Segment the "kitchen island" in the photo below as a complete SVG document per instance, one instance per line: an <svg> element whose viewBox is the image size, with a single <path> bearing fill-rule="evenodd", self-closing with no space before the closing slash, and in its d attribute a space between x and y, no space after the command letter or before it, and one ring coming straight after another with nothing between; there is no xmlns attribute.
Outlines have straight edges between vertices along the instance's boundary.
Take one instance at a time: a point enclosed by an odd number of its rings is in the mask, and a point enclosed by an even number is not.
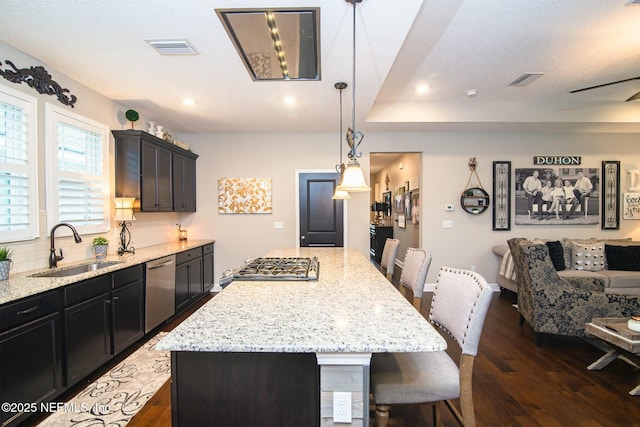
<svg viewBox="0 0 640 427"><path fill-rule="evenodd" d="M339 425L368 426L369 363L372 353L438 351L446 349L446 342L439 334L360 252L346 248L301 248L271 251L268 257L317 257L320 264L319 280L315 281L235 281L176 328L157 345L158 349L172 351L172 406L174 426L200 425L267 426L328 426L334 423L333 397L335 392L343 392L350 403L351 421Z"/></svg>

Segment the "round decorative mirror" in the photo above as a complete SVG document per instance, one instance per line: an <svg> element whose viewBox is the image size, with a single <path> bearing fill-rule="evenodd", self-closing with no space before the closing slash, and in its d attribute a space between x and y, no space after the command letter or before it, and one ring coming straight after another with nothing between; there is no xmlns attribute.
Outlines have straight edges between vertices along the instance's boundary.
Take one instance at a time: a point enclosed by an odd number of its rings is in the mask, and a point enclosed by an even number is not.
<svg viewBox="0 0 640 427"><path fill-rule="evenodd" d="M463 209L467 212L471 214L479 214L485 211L489 206L489 195L483 188L477 187L468 188L462 192L460 203Z"/></svg>

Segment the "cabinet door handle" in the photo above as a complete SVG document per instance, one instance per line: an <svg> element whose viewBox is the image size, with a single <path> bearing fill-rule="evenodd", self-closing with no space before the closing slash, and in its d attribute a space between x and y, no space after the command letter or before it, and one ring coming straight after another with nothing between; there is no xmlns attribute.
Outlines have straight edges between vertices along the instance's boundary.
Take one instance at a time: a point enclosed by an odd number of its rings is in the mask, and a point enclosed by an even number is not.
<svg viewBox="0 0 640 427"><path fill-rule="evenodd" d="M105 303L107 304L111 304L112 301L110 300L106 300Z"/></svg>
<svg viewBox="0 0 640 427"><path fill-rule="evenodd" d="M34 306L28 309L17 312L17 315L23 315L30 314L37 310L39 306L37 305Z"/></svg>
<svg viewBox="0 0 640 427"><path fill-rule="evenodd" d="M118 296L114 296L113 299L113 301L115 301L119 300L119 297Z"/></svg>
<svg viewBox="0 0 640 427"><path fill-rule="evenodd" d="M171 265L175 262L172 260L160 264L154 265L149 266L148 269L150 270L160 268Z"/></svg>

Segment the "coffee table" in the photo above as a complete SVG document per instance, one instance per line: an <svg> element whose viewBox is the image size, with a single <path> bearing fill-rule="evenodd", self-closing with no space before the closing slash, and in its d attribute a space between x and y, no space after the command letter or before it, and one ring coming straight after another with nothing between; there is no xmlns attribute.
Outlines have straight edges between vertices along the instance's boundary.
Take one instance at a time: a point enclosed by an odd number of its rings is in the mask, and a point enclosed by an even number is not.
<svg viewBox="0 0 640 427"><path fill-rule="evenodd" d="M636 365L640 366L640 332L636 332L627 328L627 318L594 318L591 322L586 324L585 329L586 333L595 337L606 343L611 349L596 361L588 366L588 370L599 370L606 366L620 356L624 356ZM630 395L640 395L640 385L639 385L629 392Z"/></svg>

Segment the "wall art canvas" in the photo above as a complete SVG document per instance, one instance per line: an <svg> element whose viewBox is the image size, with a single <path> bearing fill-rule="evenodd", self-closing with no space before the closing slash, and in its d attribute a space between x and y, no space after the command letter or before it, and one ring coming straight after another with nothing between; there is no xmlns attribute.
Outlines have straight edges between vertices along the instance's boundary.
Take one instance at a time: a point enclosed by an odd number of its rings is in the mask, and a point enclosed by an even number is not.
<svg viewBox="0 0 640 427"><path fill-rule="evenodd" d="M636 220L640 219L640 193L624 193L623 198L623 218L626 220Z"/></svg>
<svg viewBox="0 0 640 427"><path fill-rule="evenodd" d="M268 214L272 213L272 197L271 178L219 178L218 183L218 212L224 214Z"/></svg>
<svg viewBox="0 0 640 427"><path fill-rule="evenodd" d="M420 194L419 190L412 190L411 193L411 220L412 224L419 224L420 208Z"/></svg>
<svg viewBox="0 0 640 427"><path fill-rule="evenodd" d="M600 207L601 203L600 182L600 168L578 167L546 167L542 168L523 168L515 169L515 224L520 225L598 225L600 221Z"/></svg>

